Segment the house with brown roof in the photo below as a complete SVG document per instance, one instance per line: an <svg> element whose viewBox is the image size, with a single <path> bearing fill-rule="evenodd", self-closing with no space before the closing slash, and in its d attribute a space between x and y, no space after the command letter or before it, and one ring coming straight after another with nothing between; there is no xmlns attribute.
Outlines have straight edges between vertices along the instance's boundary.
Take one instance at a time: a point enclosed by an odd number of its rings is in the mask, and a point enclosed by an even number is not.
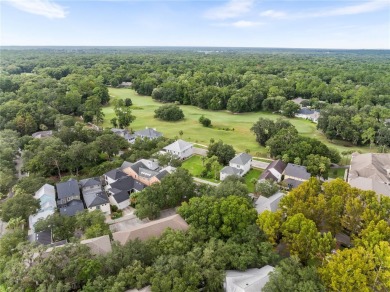
<svg viewBox="0 0 390 292"><path fill-rule="evenodd" d="M133 227L129 229L113 233L113 240L117 241L123 245L130 241L137 239L137 238L142 241L155 237L161 236L164 231L168 228L175 230L188 230L189 226L183 218L180 215L176 214L171 216L157 220L152 221L148 223L138 226Z"/></svg>
<svg viewBox="0 0 390 292"><path fill-rule="evenodd" d="M269 164L265 170L261 175L259 178L259 181L270 179L276 182L280 182L282 178L283 171L284 171L287 165L286 163L279 159L280 160L276 160Z"/></svg>
<svg viewBox="0 0 390 292"><path fill-rule="evenodd" d="M348 183L352 186L364 190L370 190L375 192L386 196L390 196L390 154L384 153L368 153L364 154L354 153L352 155L351 162L348 175Z"/></svg>
<svg viewBox="0 0 390 292"><path fill-rule="evenodd" d="M99 237L83 240L80 243L85 245L89 247L90 249L91 254L96 255L104 255L112 251L112 248L110 239L109 235L105 235Z"/></svg>

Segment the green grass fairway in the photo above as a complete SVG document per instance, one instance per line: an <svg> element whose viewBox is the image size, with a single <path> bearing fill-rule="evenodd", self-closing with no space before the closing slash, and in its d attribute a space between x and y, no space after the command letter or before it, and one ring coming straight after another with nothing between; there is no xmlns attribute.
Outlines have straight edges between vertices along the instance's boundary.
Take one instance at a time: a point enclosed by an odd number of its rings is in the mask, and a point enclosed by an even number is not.
<svg viewBox="0 0 390 292"><path fill-rule="evenodd" d="M263 171L259 169L252 169L244 176L245 182L246 184L250 193L253 193L254 191L254 185L251 181L252 178L254 178L258 179L261 174Z"/></svg>
<svg viewBox="0 0 390 292"><path fill-rule="evenodd" d="M118 98L122 99L131 98L134 106L133 113L137 118L131 125L131 129L138 130L147 127L155 128L159 131L163 132L164 136L171 138L178 136L181 129L184 133L182 139L190 142L208 145L211 138L217 141L221 139L225 143L232 145L237 152L243 152L248 148L251 155L256 156L265 155L265 148L260 146L255 140L255 137L250 129L255 122L261 117L275 120L281 116L279 115L263 112L235 114L225 111L210 111L187 105L180 106L184 113L186 119L176 122L165 122L154 118L154 110L161 106L162 103L157 102L148 96L141 96L131 89L125 89L109 88L109 92L111 96L111 101ZM369 146L365 148L355 147L345 147L341 143L335 144L329 142L320 132L316 130L316 124L306 120L294 118L289 120L303 136L316 138L327 144L328 146L336 148L340 151L349 150L360 150L364 152L370 152ZM110 104L102 109L105 115L103 127L111 127L110 120L115 116L113 108ZM211 119L213 128L205 128L197 121L201 115ZM230 131L218 130L218 128L234 128L234 131ZM373 153L377 149L371 149Z"/></svg>

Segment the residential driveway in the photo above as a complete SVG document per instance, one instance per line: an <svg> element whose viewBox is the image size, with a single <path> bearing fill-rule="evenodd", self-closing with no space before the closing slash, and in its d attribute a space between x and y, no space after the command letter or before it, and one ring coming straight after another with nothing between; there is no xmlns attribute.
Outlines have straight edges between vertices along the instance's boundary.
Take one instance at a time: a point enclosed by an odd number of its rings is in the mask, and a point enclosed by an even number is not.
<svg viewBox="0 0 390 292"><path fill-rule="evenodd" d="M255 168L266 169L269 164L269 163L261 161L253 160L252 159L251 166Z"/></svg>
<svg viewBox="0 0 390 292"><path fill-rule="evenodd" d="M205 149L194 147L193 148L193 153L199 155L203 156L207 156L207 150Z"/></svg>

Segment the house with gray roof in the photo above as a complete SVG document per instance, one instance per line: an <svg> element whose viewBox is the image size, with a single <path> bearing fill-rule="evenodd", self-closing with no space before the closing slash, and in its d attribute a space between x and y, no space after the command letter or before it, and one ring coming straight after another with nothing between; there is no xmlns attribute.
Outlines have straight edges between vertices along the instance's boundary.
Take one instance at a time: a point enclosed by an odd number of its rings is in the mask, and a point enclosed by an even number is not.
<svg viewBox="0 0 390 292"><path fill-rule="evenodd" d="M137 180L130 176L125 176L109 185L106 186L109 202L113 205L117 206L119 209L123 209L129 206L130 202L129 198L131 193L136 192L142 191L146 186L141 182Z"/></svg>
<svg viewBox="0 0 390 292"><path fill-rule="evenodd" d="M250 169L251 166L252 156L246 153L240 153L230 160L229 165L229 166L224 167L220 172L220 181L224 180L227 176L232 175L244 176Z"/></svg>
<svg viewBox="0 0 390 292"><path fill-rule="evenodd" d="M105 180L107 184L110 184L122 178L127 176L128 175L121 170L122 169L116 168L118 169L114 169L110 171L109 171L103 175Z"/></svg>
<svg viewBox="0 0 390 292"><path fill-rule="evenodd" d="M164 135L160 132L156 131L156 129L154 128L150 128L146 127L145 129L137 131L134 132L134 136L137 138L145 139L149 139L151 140L156 139L163 136Z"/></svg>
<svg viewBox="0 0 390 292"><path fill-rule="evenodd" d="M50 137L53 135L53 131L51 130L47 131L40 131L36 132L31 135L33 138L37 138L38 139Z"/></svg>
<svg viewBox="0 0 390 292"><path fill-rule="evenodd" d="M285 196L285 193L281 192L277 192L268 198L261 196L257 199L255 203L255 207L258 213L259 214L260 214L267 210L272 212L276 212L279 206L279 203L281 199Z"/></svg>
<svg viewBox="0 0 390 292"><path fill-rule="evenodd" d="M133 133L132 135L128 130L125 129L113 128L110 130L115 134L121 137L122 137L130 143L134 143L136 137Z"/></svg>
<svg viewBox="0 0 390 292"><path fill-rule="evenodd" d="M306 167L305 166L288 163L283 173L284 178L283 183L285 185L290 189L294 188L298 186L305 181L309 180L311 176L307 171Z"/></svg>
<svg viewBox="0 0 390 292"><path fill-rule="evenodd" d="M313 110L306 107L302 107L295 115L295 117L307 119L313 121L314 123L318 123L318 120L320 116L320 112L317 110Z"/></svg>
<svg viewBox="0 0 390 292"><path fill-rule="evenodd" d="M269 274L275 269L271 266L267 265L259 269L249 269L245 271L240 271L230 270L226 271L226 276L224 286L226 292L261 292L266 283L269 281Z"/></svg>
<svg viewBox="0 0 390 292"><path fill-rule="evenodd" d="M111 211L108 197L104 190L103 190L101 182L99 178L95 177L96 178L89 178L80 180L79 184L83 195L84 202L86 207L89 211L100 210L106 214L111 214Z"/></svg>
<svg viewBox="0 0 390 292"><path fill-rule="evenodd" d="M390 196L390 154L386 153L368 153L364 154L354 153L352 155L348 177L348 183L352 186L364 190L370 190L375 192L379 195L381 194L386 196Z"/></svg>
<svg viewBox="0 0 390 292"><path fill-rule="evenodd" d="M162 149L165 151L165 152L175 156L183 160L193 155L193 144L180 139Z"/></svg>
<svg viewBox="0 0 390 292"><path fill-rule="evenodd" d="M57 205L60 211L60 214L63 215L72 216L79 212L84 210L84 205L82 201L78 182L74 179L69 179L68 181L59 183L56 184L57 194Z"/></svg>
<svg viewBox="0 0 390 292"><path fill-rule="evenodd" d="M43 220L54 213L57 206L56 201L56 195L54 186L53 186L49 184L45 184L35 193L34 198L40 201L40 208L38 212L38 213L29 216L29 224L31 230L34 231L34 226L38 221L39 220Z"/></svg>
<svg viewBox="0 0 390 292"><path fill-rule="evenodd" d="M269 179L276 182L280 182L282 178L283 171L284 171L287 165L286 163L279 159L272 162L268 165L264 172L260 175L259 180L260 181Z"/></svg>

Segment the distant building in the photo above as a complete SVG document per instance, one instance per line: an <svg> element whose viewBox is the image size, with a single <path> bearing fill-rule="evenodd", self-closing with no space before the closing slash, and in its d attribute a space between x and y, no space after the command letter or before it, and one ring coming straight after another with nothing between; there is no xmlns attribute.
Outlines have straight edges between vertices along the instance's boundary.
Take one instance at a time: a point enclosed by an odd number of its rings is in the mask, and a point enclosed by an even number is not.
<svg viewBox="0 0 390 292"><path fill-rule="evenodd" d="M185 159L193 154L193 144L180 139L173 143L163 148L164 151L175 156L176 156L181 159Z"/></svg>
<svg viewBox="0 0 390 292"><path fill-rule="evenodd" d="M36 132L31 135L34 138L40 139L42 138L51 137L53 135L53 131L51 130L47 131L42 131Z"/></svg>
<svg viewBox="0 0 390 292"><path fill-rule="evenodd" d="M226 271L226 276L224 286L226 292L261 292L266 283L269 281L269 274L275 269L271 266L267 265L259 269L249 269L245 271L240 271L230 270Z"/></svg>
<svg viewBox="0 0 390 292"><path fill-rule="evenodd" d="M160 132L156 131L156 129L150 128L145 128L144 130L140 130L133 133L135 134L131 134L128 130L124 129L112 128L111 131L115 134L122 137L132 144L135 142L136 138L145 139L149 139L151 140L156 139L163 136L164 135Z"/></svg>
<svg viewBox="0 0 390 292"><path fill-rule="evenodd" d="M73 216L78 212L84 211L84 205L82 201L79 187L78 182L74 179L69 179L68 181L56 184L58 200L57 198L57 205L60 211L61 215Z"/></svg>
<svg viewBox="0 0 390 292"><path fill-rule="evenodd" d="M307 119L313 121L314 123L318 123L318 120L320 116L320 112L316 110L312 110L308 108L304 107L303 106L295 115L295 117Z"/></svg>
<svg viewBox="0 0 390 292"><path fill-rule="evenodd" d="M175 230L188 230L189 227L185 220L184 220L180 215L176 214L162 219L152 221L148 223L138 226L133 227L126 230L113 233L113 240L117 241L123 245L132 240L138 239L142 241L155 237L158 237L168 228Z"/></svg>
<svg viewBox="0 0 390 292"><path fill-rule="evenodd" d="M249 172L251 166L252 156L246 153L240 153L230 160L229 165L229 166L224 167L220 172L220 179L221 181L225 179L227 177L231 175L237 175L242 177L243 176L248 172Z"/></svg>
<svg viewBox="0 0 390 292"><path fill-rule="evenodd" d="M354 153L352 157L348 177L348 183L352 186L364 190L370 190L375 192L386 196L390 196L390 154L380 153L370 153L362 154Z"/></svg>

